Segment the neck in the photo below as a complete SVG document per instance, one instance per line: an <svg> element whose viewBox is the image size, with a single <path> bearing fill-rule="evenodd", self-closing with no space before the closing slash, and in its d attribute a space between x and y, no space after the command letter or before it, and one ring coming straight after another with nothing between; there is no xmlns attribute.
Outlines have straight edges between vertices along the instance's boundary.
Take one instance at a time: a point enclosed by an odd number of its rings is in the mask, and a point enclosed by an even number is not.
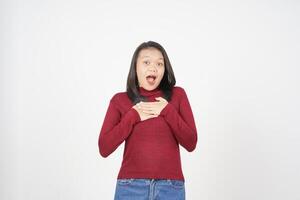
<svg viewBox="0 0 300 200"><path fill-rule="evenodd" d="M152 90L147 90L144 88L140 86L139 89L139 93L143 96L150 96L156 94L160 92L160 89L158 87Z"/></svg>

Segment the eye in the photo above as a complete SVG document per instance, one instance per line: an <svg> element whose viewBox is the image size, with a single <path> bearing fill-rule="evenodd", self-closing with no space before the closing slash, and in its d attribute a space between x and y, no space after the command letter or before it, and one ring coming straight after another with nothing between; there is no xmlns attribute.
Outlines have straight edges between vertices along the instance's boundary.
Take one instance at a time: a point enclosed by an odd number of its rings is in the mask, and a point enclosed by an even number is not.
<svg viewBox="0 0 300 200"><path fill-rule="evenodd" d="M151 62L147 61L142 62L147 65L150 64L150 63Z"/></svg>
<svg viewBox="0 0 300 200"><path fill-rule="evenodd" d="M162 63L158 63L158 66L163 66L165 64Z"/></svg>

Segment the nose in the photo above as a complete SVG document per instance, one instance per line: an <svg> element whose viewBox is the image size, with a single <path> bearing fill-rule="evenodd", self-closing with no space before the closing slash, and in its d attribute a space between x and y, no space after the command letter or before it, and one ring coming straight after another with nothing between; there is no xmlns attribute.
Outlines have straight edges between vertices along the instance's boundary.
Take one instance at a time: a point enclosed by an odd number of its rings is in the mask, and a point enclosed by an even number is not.
<svg viewBox="0 0 300 200"><path fill-rule="evenodd" d="M150 71L155 72L157 71L156 67L152 65L149 69Z"/></svg>

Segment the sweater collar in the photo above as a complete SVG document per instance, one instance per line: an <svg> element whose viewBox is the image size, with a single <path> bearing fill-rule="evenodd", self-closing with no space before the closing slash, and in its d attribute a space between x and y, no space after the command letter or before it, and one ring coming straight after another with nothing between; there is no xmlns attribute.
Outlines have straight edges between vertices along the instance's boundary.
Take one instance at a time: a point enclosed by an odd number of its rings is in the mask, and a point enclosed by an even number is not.
<svg viewBox="0 0 300 200"><path fill-rule="evenodd" d="M139 87L139 91L140 95L145 96L153 96L151 95L157 94L161 91L158 87L152 90L146 90L145 88L141 87Z"/></svg>

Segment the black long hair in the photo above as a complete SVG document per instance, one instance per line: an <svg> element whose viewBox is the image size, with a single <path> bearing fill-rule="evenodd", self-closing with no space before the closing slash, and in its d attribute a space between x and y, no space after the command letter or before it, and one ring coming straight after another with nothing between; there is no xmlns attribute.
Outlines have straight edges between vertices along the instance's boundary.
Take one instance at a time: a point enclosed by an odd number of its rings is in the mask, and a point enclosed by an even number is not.
<svg viewBox="0 0 300 200"><path fill-rule="evenodd" d="M175 86L176 82L172 67L166 52L164 48L158 43L153 41L147 41L149 42L144 42L137 47L133 55L131 62L129 73L127 79L127 86L126 88L127 94L131 101L135 104L141 101L148 101L146 97L140 95L138 88L139 88L138 80L136 70L136 66L137 60L139 53L142 49L153 48L155 48L161 52L163 56L165 68L164 74L162 79L158 87L158 88L162 90L163 96L167 101L170 101L172 96L172 88Z"/></svg>

